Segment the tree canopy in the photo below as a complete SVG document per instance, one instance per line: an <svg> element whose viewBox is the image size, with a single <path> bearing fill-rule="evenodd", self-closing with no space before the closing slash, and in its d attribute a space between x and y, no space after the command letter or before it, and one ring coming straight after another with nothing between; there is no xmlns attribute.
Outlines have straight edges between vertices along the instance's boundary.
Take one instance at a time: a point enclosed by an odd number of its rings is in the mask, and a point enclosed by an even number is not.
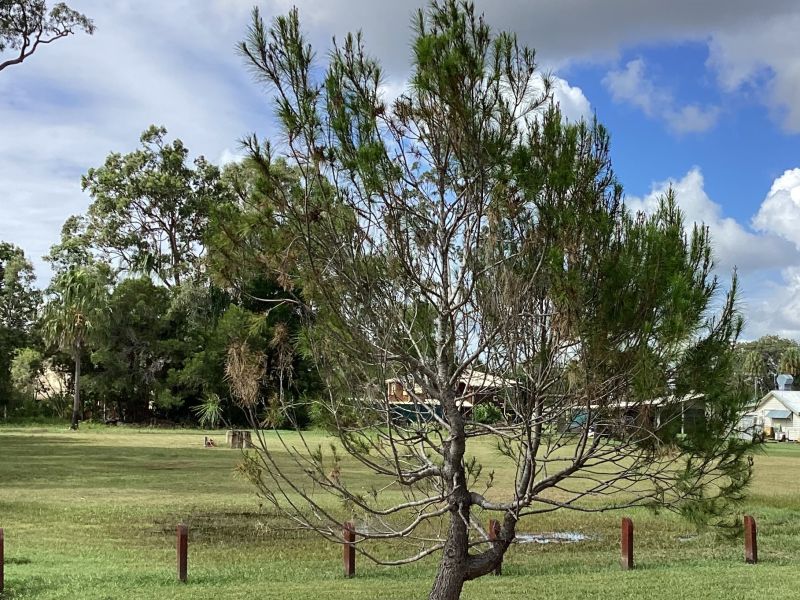
<svg viewBox="0 0 800 600"><path fill-rule="evenodd" d="M194 166L188 164L188 150L180 140L166 142L166 129L152 126L141 135L141 149L125 155L111 153L102 167L89 170L83 180L83 187L91 194L93 201L89 209L86 233L91 243L106 259L119 264L123 270L155 277L168 287L178 286L185 277L199 274L204 248L203 239L212 205L225 200L226 188L220 180L220 170L201 156L194 160Z"/></svg>
<svg viewBox="0 0 800 600"><path fill-rule="evenodd" d="M94 33L95 27L92 20L61 2L57 3L48 11L45 0L0 0L0 54L9 49L13 56L4 60L0 56L0 71L13 65L20 64L32 55L42 46L81 31L90 35Z"/></svg>
<svg viewBox="0 0 800 600"><path fill-rule="evenodd" d="M35 275L32 266L21 249L9 243L0 241L0 404L7 406L12 396L11 373L11 362L17 350L29 344L31 335L42 296L35 286Z"/></svg>

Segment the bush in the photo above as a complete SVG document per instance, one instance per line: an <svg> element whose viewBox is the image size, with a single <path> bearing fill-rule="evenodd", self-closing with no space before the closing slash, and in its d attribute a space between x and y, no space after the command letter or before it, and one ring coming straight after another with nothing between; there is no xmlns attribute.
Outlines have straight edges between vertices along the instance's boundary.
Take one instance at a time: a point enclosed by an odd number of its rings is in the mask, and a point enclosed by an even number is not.
<svg viewBox="0 0 800 600"><path fill-rule="evenodd" d="M473 420L479 423L486 424L493 424L501 420L502 414L499 408L493 404L489 403L484 403L478 405L473 408Z"/></svg>

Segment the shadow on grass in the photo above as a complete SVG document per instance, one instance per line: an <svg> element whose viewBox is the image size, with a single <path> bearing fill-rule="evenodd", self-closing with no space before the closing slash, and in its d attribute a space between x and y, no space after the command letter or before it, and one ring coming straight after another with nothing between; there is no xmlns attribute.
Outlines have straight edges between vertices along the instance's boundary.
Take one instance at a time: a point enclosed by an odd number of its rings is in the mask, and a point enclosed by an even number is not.
<svg viewBox="0 0 800 600"><path fill-rule="evenodd" d="M4 592L0 593L0 600L10 600L16 598L34 598L43 594L52 588L52 583L48 583L43 577L32 576L34 577L26 577L23 581L19 582L14 579L6 579Z"/></svg>

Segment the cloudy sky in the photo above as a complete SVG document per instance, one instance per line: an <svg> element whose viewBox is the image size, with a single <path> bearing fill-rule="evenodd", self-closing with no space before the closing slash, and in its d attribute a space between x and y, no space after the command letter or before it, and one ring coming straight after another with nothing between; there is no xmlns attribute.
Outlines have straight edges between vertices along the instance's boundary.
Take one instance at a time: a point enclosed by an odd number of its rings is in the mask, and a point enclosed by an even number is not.
<svg viewBox="0 0 800 600"><path fill-rule="evenodd" d="M800 35L800 4L795 0L760 2L749 0L495 0L476 3L495 28L515 30L523 42L536 48L541 65L558 77L557 97L570 118L596 114L612 133L612 156L632 207L647 209L672 184L689 219L708 223L715 241L718 270L724 277L737 265L743 284L741 304L747 318L746 338L771 333L800 338ZM34 261L42 284L51 276L40 258L57 239L64 219L85 210L90 200L80 189L80 176L111 152L134 150L140 133L150 124L163 125L193 151L219 163L231 160L240 152L237 140L253 131L268 136L273 128L266 92L253 82L233 48L243 36L253 0L71 0L68 4L95 19L97 34L58 41L22 64L0 72L0 239L19 244ZM285 12L297 4L306 30L323 61L332 36L361 28L370 51L384 63L388 86L400 90L408 74L410 14L422 2L401 0L264 0L259 5L266 17Z"/></svg>

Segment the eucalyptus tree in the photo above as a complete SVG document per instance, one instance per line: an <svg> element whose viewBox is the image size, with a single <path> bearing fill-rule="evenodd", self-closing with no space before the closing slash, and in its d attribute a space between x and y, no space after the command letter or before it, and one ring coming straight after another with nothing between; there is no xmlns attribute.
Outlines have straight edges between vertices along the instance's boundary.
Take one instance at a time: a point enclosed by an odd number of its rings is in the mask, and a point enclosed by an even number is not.
<svg viewBox="0 0 800 600"><path fill-rule="evenodd" d="M383 564L401 564L438 554L439 566L429 597L436 599L458 598L465 582L495 571L514 540L521 522L555 510L599 511L651 504L703 519L725 515L726 500L739 500L750 475L749 444L733 435L745 397L734 374L734 344L742 323L735 307L735 279L726 295L713 275L710 240L704 227L687 231L672 193L652 216L630 214L610 164L608 134L599 123L568 123L551 100L549 79L538 72L534 53L509 33L492 31L471 5L445 0L415 14L412 73L405 93L393 100L382 93L383 72L365 50L361 35L348 35L330 51L327 65L318 65L302 34L297 10L266 25L256 10L241 52L255 76L272 91L282 136L278 147L250 138L251 155L263 171L269 214L286 243L264 267L274 269L287 290L302 289L306 322L300 345L316 362L327 391L318 408L327 412L341 448L374 474L374 488L366 489L349 479L338 452L327 453L309 443L282 446L280 456L263 440L248 469L262 496L287 513L294 522L339 542L344 520L355 520L357 551ZM513 476L502 482L473 458L482 438L497 447ZM464 409L491 385L503 417L496 423L480 423ZM400 382L421 418L401 419L385 386L388 379ZM686 402L703 403L704 422L679 437L671 434ZM484 520L494 514L501 524L496 536L489 537ZM326 492L344 500L344 512L324 499ZM286 180L287 164L299 181Z"/></svg>
<svg viewBox="0 0 800 600"><path fill-rule="evenodd" d="M127 271L152 276L169 288L180 286L183 280L199 276L205 250L203 242L211 207L225 197L227 189L220 179L219 169L200 156L189 163L189 151L180 140L166 141L166 129L152 126L141 135L141 148L128 154L110 153L102 167L90 169L82 179L83 187L92 197L84 234L87 240L105 259Z"/></svg>
<svg viewBox="0 0 800 600"><path fill-rule="evenodd" d="M62 2L57 3L48 11L45 0L0 0L0 53L11 49L12 56L4 60L0 55L0 71L24 61L36 52L41 46L50 44L57 40L81 31L90 35L94 33L95 27L91 19L72 9Z"/></svg>
<svg viewBox="0 0 800 600"><path fill-rule="evenodd" d="M92 330L101 326L108 318L108 305L110 278L108 271L103 265L94 265L71 268L57 275L48 290L49 296L42 315L42 331L46 342L69 354L74 363L73 392L73 403L71 421L71 428L77 430L81 413L81 370L83 353L87 350L87 343Z"/></svg>
<svg viewBox="0 0 800 600"><path fill-rule="evenodd" d="M95 253L91 245L91 240L87 232L87 219L79 214L68 217L62 226L59 242L52 245L49 252L43 258L57 275L76 267L85 267L93 264L96 260Z"/></svg>

